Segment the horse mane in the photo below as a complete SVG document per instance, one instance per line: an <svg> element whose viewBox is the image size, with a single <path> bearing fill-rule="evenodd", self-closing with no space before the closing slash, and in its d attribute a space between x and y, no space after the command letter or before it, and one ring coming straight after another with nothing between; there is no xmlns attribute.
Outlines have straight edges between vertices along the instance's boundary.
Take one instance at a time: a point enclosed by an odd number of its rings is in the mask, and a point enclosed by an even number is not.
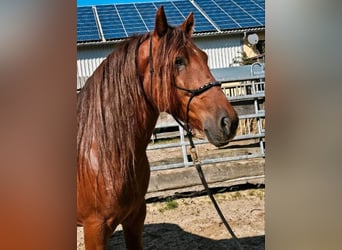
<svg viewBox="0 0 342 250"><path fill-rule="evenodd" d="M133 181L136 174L134 170L137 133L144 133L144 131L137 131L139 127L137 114L143 105L149 102L142 85L137 66L137 55L139 46L151 36L147 34L133 37L121 43L100 65L89 79L77 97L77 120L78 124L77 141L78 164L82 166L84 160L93 161L92 150L97 154L96 160L99 167L97 171L102 175L104 180L116 180L118 175L128 182ZM177 53L185 47L187 36L182 31L170 27L168 31L161 39L159 49L155 52L153 64L154 72L154 86L151 86L154 98L153 102L159 111L173 112L170 107L179 105L173 99L175 88L170 87L174 84L175 78L173 72L177 70L173 64ZM81 172L84 176L88 168Z"/></svg>

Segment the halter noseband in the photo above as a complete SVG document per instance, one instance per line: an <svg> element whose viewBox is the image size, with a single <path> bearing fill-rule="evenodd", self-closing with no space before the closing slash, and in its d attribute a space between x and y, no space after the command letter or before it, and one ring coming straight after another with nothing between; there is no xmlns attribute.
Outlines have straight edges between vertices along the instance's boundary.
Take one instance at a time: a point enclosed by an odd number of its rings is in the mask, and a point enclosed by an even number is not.
<svg viewBox="0 0 342 250"><path fill-rule="evenodd" d="M186 130L189 135L192 135L191 129L189 125L189 118L190 104L193 98L203 93L213 87L222 85L222 83L218 81L213 81L215 82L210 82L205 84L197 89L188 89L175 85L176 88L191 94L189 100L187 104L186 117L186 122L183 124L176 116L172 115L178 124L185 130ZM154 71L153 68L152 46L152 36L150 39L149 53L150 73L151 80L150 81L150 93L152 97L152 79Z"/></svg>
<svg viewBox="0 0 342 250"><path fill-rule="evenodd" d="M196 96L201 94L211 88L215 86L220 86L223 84L220 82L216 81L214 82L210 82L204 85L197 89L187 89L177 86L175 86L176 88L184 91L189 93L193 96Z"/></svg>
<svg viewBox="0 0 342 250"><path fill-rule="evenodd" d="M189 100L187 104L186 116L186 120L185 124L182 124L180 120L175 116L173 115L174 118L181 127L183 127L183 129L187 131L187 133L192 135L191 129L189 123L189 118L190 104L194 97L198 96L211 88L217 86L221 86L222 83L217 81L213 82L212 82L205 84L204 85L197 89L188 89L180 87L176 85L175 87L180 90L187 92L191 94Z"/></svg>

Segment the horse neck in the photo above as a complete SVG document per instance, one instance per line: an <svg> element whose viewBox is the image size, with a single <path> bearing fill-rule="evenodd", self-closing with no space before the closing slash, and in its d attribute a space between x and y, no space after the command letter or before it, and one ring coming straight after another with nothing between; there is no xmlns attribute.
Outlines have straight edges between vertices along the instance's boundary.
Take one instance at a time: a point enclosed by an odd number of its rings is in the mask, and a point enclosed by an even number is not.
<svg viewBox="0 0 342 250"><path fill-rule="evenodd" d="M142 146L143 150L145 151L150 140L156 124L159 114L159 112L149 106L151 105L147 102L143 105L142 110L137 113L138 117L137 131L136 136L136 145L138 145Z"/></svg>

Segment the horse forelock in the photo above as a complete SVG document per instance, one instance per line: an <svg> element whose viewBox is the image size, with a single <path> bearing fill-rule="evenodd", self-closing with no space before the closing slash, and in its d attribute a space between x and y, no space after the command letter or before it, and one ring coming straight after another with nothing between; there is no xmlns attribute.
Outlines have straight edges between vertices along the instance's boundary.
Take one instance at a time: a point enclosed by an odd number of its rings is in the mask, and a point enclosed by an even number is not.
<svg viewBox="0 0 342 250"><path fill-rule="evenodd" d="M89 162L90 155L96 153L99 167L91 171L97 171L99 175L112 175L106 179L124 180L131 184L135 176L134 170L136 145L135 137L139 129L138 119L136 114L140 109L145 96L139 76L137 68L137 53L140 44L148 38L148 35L140 35L132 38L124 42L104 60L87 81L83 89L78 97L77 106L78 131L77 136L78 163L80 167L84 166L85 161Z"/></svg>
<svg viewBox="0 0 342 250"><path fill-rule="evenodd" d="M182 31L176 28L172 28L170 27L165 35L160 39L160 43L155 55L154 56L154 61L157 61L154 65L157 76L157 83L153 86L154 92L154 97L158 107L160 111L166 111L172 114L174 110L178 108L179 102L178 104L174 98L176 89L175 74L177 70L174 63L177 56L181 54L186 54L187 46L192 39ZM157 63L162 61L164 63Z"/></svg>

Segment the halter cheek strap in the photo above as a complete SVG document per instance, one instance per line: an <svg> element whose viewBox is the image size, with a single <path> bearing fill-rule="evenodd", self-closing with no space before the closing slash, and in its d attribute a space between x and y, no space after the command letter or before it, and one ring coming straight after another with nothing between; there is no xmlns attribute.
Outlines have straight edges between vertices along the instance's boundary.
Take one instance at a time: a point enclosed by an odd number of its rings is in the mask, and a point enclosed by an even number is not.
<svg viewBox="0 0 342 250"><path fill-rule="evenodd" d="M149 56L150 72L150 92L152 98L152 80L154 71L153 66L152 48L152 35L150 39L149 52Z"/></svg>

